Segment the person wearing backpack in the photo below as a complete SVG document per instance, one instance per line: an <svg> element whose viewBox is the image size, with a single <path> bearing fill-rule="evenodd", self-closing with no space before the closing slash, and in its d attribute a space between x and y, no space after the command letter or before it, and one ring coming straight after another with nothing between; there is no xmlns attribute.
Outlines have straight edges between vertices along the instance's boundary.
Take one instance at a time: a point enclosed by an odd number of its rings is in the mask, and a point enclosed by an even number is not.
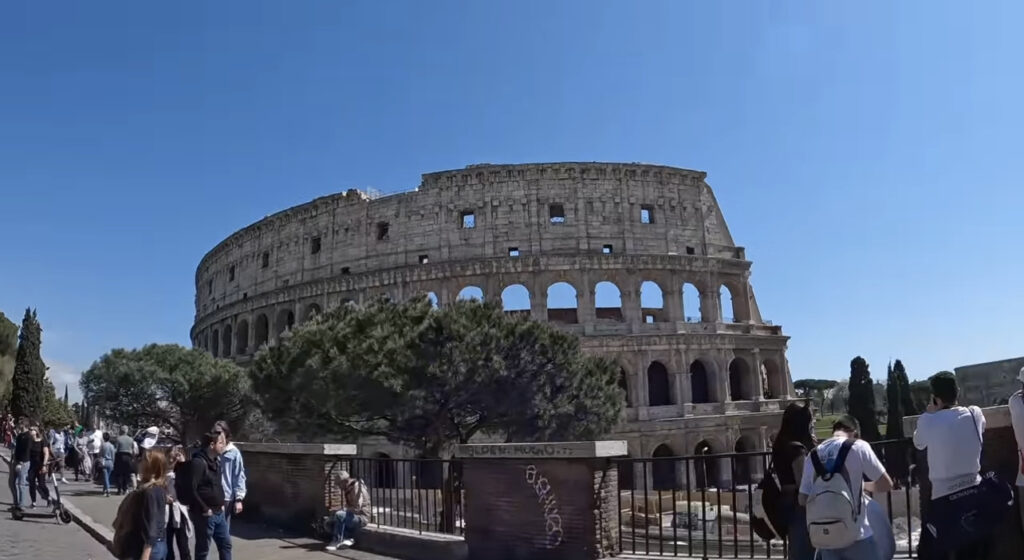
<svg viewBox="0 0 1024 560"><path fill-rule="evenodd" d="M806 510L798 501L799 489L806 457L809 450L815 448L815 439L813 433L813 415L809 406L791 402L784 411L780 429L772 445L771 460L780 488L780 508L786 524L785 536L788 540L788 560L813 560L815 551L810 542L806 524Z"/></svg>
<svg viewBox="0 0 1024 560"><path fill-rule="evenodd" d="M111 551L118 559L133 560L165 560L167 553L166 533L167 521L167 511L169 502L166 477L167 471L167 461L163 452L151 452L146 455L141 465L140 483L138 489L131 492L120 504L113 524L114 536L111 545Z"/></svg>
<svg viewBox="0 0 1024 560"><path fill-rule="evenodd" d="M869 444L857 438L859 427L857 420L844 414L833 423L833 436L822 442L810 452L805 461L800 481L799 504L806 506L807 528L811 543L817 549L821 560L882 560L869 523L864 499L865 485L872 484L866 489L884 493L892 489L892 481Z"/></svg>

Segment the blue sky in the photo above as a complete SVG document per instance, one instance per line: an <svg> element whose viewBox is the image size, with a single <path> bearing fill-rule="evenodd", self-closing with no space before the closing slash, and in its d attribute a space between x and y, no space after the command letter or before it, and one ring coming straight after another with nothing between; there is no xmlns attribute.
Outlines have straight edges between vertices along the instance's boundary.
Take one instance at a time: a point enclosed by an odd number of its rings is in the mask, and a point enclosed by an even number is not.
<svg viewBox="0 0 1024 560"><path fill-rule="evenodd" d="M19 321L25 306L37 306L44 329L43 353L60 385L112 347L131 347L154 341L186 343L193 316L193 273L201 256L228 233L278 209L350 187L373 187L388 193L415 187L421 173L482 162L643 161L706 170L735 239L754 262L753 283L763 315L792 335L789 354L793 377L845 377L851 357L861 353L882 378L889 358L902 357L914 378L963 364L1023 355L1019 326L1024 302L1014 291L1024 272L1020 139L1023 128L1020 3L889 2L836 3L730 2L342 2L4 3L0 8L0 211L4 249L0 253L0 309Z"/></svg>

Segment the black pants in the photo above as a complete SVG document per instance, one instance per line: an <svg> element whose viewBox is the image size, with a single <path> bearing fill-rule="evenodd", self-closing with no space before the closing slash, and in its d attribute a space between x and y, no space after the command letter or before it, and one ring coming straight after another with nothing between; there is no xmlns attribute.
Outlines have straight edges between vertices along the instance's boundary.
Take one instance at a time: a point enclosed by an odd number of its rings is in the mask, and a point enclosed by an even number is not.
<svg viewBox="0 0 1024 560"><path fill-rule="evenodd" d="M167 553L166 560L175 560L180 557L180 560L191 560L192 556L189 544L189 540L185 527L172 527L173 519L169 519L166 535L167 549ZM179 552L175 556L175 548Z"/></svg>
<svg viewBox="0 0 1024 560"><path fill-rule="evenodd" d="M115 455L114 466L114 483L119 493L125 493L131 486L132 476L134 473L133 459L131 453L126 453L122 452Z"/></svg>
<svg viewBox="0 0 1024 560"><path fill-rule="evenodd" d="M31 464L28 473L29 493L32 503L36 502L37 498L37 494L48 502L50 497L47 482L47 475L41 472L41 465L37 464Z"/></svg>

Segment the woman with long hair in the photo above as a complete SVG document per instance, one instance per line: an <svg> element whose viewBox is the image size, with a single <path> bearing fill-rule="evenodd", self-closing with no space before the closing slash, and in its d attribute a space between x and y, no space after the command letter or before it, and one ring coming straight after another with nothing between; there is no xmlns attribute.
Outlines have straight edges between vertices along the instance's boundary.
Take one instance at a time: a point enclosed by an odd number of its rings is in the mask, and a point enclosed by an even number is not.
<svg viewBox="0 0 1024 560"><path fill-rule="evenodd" d="M144 456L141 467L139 490L143 493L141 512L141 523L143 548L137 560L165 560L167 553L166 533L167 523L167 509L169 502L167 486L167 460L163 452L152 450Z"/></svg>
<svg viewBox="0 0 1024 560"><path fill-rule="evenodd" d="M166 537L167 545L167 560L191 560L191 553L189 545L189 539L193 530L188 514L188 508L182 504L180 497L187 496L190 489L187 482L188 471L190 465L186 458L184 448L180 445L176 445L170 450L167 489L174 503L170 504ZM175 548L178 552L176 557Z"/></svg>
<svg viewBox="0 0 1024 560"><path fill-rule="evenodd" d="M816 440L814 435L813 414L809 406L790 402L784 411L781 425L772 446L772 460L781 487L783 503L788 513L787 535L788 539L788 560L813 560L815 552L811 545L806 525L806 509L798 504L798 492L806 456L816 446Z"/></svg>

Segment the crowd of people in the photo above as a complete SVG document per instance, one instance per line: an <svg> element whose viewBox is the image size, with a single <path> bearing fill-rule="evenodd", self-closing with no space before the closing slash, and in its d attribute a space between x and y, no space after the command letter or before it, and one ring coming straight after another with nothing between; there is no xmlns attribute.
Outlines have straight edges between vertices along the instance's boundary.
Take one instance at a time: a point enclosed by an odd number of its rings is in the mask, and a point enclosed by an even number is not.
<svg viewBox="0 0 1024 560"><path fill-rule="evenodd" d="M775 531L788 539L789 560L888 560L896 550L890 520L872 496L892 490L893 481L869 443L859 438L859 423L852 416L840 416L832 425L832 437L817 442L812 411L808 406L792 403L786 408L780 429L772 445L772 466L780 491L777 507L773 507ZM927 455L930 498L924 509L923 525L917 551L919 559L986 560L992 548L992 535L1016 502L1024 521L1024 367L1018 375L1023 388L1009 399L1009 408L1019 455L1016 498L1010 484L991 474L982 474L981 458L986 422L982 409L959 405L959 388L954 375L943 371L930 378L931 402L919 419L912 444Z"/></svg>

